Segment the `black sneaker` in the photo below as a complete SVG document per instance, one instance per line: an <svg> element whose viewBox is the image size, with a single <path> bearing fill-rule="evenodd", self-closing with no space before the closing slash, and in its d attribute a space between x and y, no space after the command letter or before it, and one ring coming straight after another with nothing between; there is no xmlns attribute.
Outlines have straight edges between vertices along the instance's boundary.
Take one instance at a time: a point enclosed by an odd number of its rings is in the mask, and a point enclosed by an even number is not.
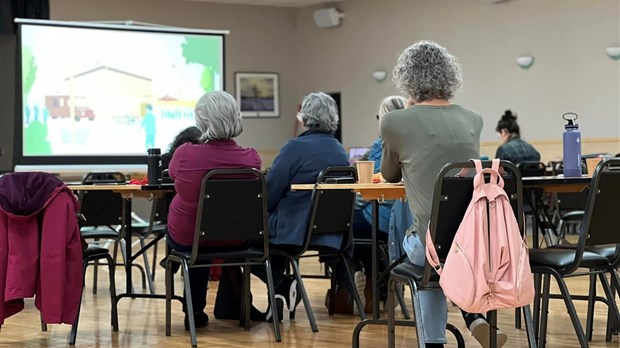
<svg viewBox="0 0 620 348"><path fill-rule="evenodd" d="M275 306L278 314L278 318L280 322L282 321L283 317L283 313L284 303L285 301L283 296L278 294L275 295L275 300L276 304ZM270 305L265 316L265 321L270 322L274 321L273 320L273 307L270 303Z"/></svg>

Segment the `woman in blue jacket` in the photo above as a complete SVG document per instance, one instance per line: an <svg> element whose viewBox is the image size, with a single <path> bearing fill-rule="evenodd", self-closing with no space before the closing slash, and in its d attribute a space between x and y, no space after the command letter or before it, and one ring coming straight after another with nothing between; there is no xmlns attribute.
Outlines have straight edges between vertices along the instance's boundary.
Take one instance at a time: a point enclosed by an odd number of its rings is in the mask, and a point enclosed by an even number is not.
<svg viewBox="0 0 620 348"><path fill-rule="evenodd" d="M290 191L291 184L302 184L315 183L320 172L327 167L336 166L349 166L348 157L342 145L333 135L338 125L338 112L336 103L329 95L320 92L307 95L303 100L301 109L297 116L306 130L296 138L289 140L275 159L267 177L269 224L270 244L283 248L289 246L298 247L303 245L311 206L311 191ZM297 283L294 278L285 276L286 258L276 255L270 255L271 265L276 295L276 306L280 312L285 301L290 312L294 311L301 298L297 296ZM312 244L336 248L340 248L341 240L339 236L325 235L314 239ZM256 267L251 270L266 283L266 275L263 269Z"/></svg>

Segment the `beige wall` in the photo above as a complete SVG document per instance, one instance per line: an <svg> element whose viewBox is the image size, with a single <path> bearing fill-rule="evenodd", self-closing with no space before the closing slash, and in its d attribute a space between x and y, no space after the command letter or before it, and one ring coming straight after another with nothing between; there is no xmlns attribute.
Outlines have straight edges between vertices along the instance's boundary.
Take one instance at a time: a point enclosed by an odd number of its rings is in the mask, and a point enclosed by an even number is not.
<svg viewBox="0 0 620 348"><path fill-rule="evenodd" d="M507 107L518 113L523 137L535 143L539 141L560 141L563 128L562 112L575 111L580 115L579 121L584 138L615 138L607 152L620 153L620 143L616 140L620 135L620 62L609 59L604 51L606 47L620 45L620 2L616 0L514 0L500 4L484 5L480 0L354 0L337 4L345 16L340 27L328 30L316 28L312 22L313 7L298 11L298 22L300 95L313 90L342 91L344 140L346 146L368 145L376 135L376 106L382 97L396 93L393 83L388 79L380 84L371 79L371 70L382 69L391 72L398 54L407 46L421 39L435 40L448 48L462 63L464 84L454 101L482 113L485 123L482 138L483 145L497 140L494 130L499 117ZM515 61L516 57L527 54L535 55L535 63L530 70L520 70ZM545 149L543 158L552 158L561 154L561 145ZM483 146L482 152L494 153L495 144L491 152Z"/></svg>
<svg viewBox="0 0 620 348"><path fill-rule="evenodd" d="M485 120L481 153L492 155L496 147L495 124L504 109L509 108L518 113L523 137L539 147L544 159L549 160L561 156L562 112L569 111L579 112L585 153L592 149L607 148L605 152L620 153L620 62L609 59L605 53L605 47L620 45L620 2L616 0L512 0L501 4L485 5L479 0L351 0L336 4L346 16L339 28L317 30L311 15L316 7L300 9L234 5L223 5L171 0L51 0L52 20L131 20L186 27L231 30L226 42L226 90L234 93L234 71L264 71L280 73L280 106L282 117L275 119L246 119L240 143L260 149L267 167L285 141L293 134L295 107L304 94L318 90L342 93L343 139L345 146L369 145L377 134L376 105L381 98L396 92L389 78L383 83L374 82L370 71L381 69L390 72L400 51L417 40L428 39L440 42L458 57L463 66L464 85L454 101L480 112ZM515 64L515 57L526 54L534 55L536 60L531 70L522 70Z"/></svg>

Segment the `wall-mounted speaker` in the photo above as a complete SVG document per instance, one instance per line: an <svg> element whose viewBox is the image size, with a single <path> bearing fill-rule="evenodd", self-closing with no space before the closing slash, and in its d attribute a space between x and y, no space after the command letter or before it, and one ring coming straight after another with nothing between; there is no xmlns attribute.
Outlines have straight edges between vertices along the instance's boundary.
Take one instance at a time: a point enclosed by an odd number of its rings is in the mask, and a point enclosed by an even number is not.
<svg viewBox="0 0 620 348"><path fill-rule="evenodd" d="M341 20L345 15L341 13L335 8L327 8L325 9L321 9L314 12L314 19L315 23L318 28L328 28L335 27L339 25Z"/></svg>

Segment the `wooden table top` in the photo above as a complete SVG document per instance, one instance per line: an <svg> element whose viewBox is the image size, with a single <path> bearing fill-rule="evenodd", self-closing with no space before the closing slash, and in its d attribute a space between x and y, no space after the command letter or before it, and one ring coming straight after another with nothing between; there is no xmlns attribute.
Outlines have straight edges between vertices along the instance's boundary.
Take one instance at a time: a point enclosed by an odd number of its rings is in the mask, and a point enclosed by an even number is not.
<svg viewBox="0 0 620 348"><path fill-rule="evenodd" d="M352 190L361 194L364 199L369 200L375 199L380 200L405 199L406 197L405 187L403 183L377 183L373 184L350 183L346 184L297 184L291 185L291 191L312 190L316 187L318 189L329 189Z"/></svg>
<svg viewBox="0 0 620 348"><path fill-rule="evenodd" d="M148 185L122 184L112 184L72 185L71 184L66 186L73 191L112 191L121 194L123 198L143 197L152 198L160 198L164 192L170 192L174 190L174 184Z"/></svg>
<svg viewBox="0 0 620 348"><path fill-rule="evenodd" d="M548 176L530 177L523 177L522 180L524 188L541 188L546 192L568 193L573 192L580 192L587 188L591 181L591 176L583 175L580 177Z"/></svg>

